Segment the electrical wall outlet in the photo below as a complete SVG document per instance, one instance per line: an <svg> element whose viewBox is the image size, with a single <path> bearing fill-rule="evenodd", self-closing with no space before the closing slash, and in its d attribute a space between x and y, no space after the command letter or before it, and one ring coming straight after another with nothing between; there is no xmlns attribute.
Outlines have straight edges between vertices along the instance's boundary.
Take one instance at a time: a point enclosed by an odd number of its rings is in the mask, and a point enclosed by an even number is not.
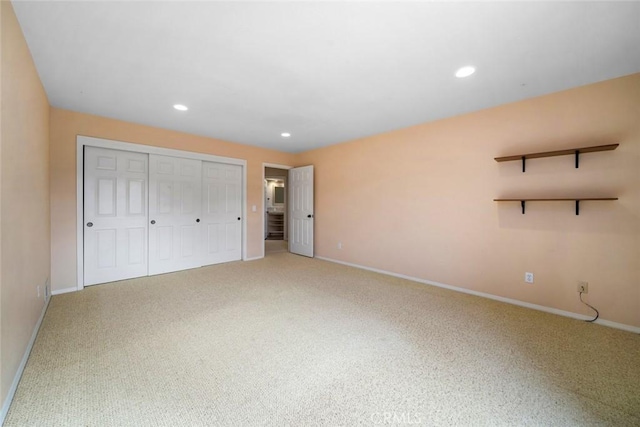
<svg viewBox="0 0 640 427"><path fill-rule="evenodd" d="M588 294L588 282L583 281L579 281L577 285L577 291L580 293Z"/></svg>
<svg viewBox="0 0 640 427"><path fill-rule="evenodd" d="M530 272L526 272L525 274L525 278L524 279L526 283L534 283L534 274Z"/></svg>
<svg viewBox="0 0 640 427"><path fill-rule="evenodd" d="M338 249L340 249L341 251L342 247L342 242L338 242L338 246L337 244Z"/></svg>

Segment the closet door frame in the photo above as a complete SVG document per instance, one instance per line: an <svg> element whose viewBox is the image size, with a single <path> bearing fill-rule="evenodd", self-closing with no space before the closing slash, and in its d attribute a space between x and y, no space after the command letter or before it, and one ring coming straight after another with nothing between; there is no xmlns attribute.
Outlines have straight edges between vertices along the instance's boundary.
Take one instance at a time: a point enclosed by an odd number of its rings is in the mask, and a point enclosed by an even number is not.
<svg viewBox="0 0 640 427"><path fill-rule="evenodd" d="M76 190L77 210L76 224L77 264L77 275L76 280L77 290L84 290L84 160L84 147L88 146L141 153L178 157L241 166L242 186L242 226L242 260L247 261L247 232L246 228L247 222L247 206L246 202L247 188L247 160L165 148L78 135L76 142L76 178L77 186Z"/></svg>

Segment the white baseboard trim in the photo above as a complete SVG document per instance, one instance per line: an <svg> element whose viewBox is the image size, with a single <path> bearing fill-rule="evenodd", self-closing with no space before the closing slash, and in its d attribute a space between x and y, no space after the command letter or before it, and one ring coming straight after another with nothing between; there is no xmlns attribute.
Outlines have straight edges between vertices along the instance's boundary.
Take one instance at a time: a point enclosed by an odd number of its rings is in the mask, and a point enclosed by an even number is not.
<svg viewBox="0 0 640 427"><path fill-rule="evenodd" d="M244 261L252 261L262 259L265 257L263 256L259 256L255 257L249 258L244 259Z"/></svg>
<svg viewBox="0 0 640 427"><path fill-rule="evenodd" d="M70 287L56 290L52 291L52 295L58 295L73 292L78 291L78 288L74 286L75 287Z"/></svg>
<svg viewBox="0 0 640 427"><path fill-rule="evenodd" d="M0 413L0 426L3 425L10 406L13 399L31 351L43 320L49 304L50 297L46 300L39 318L35 326L17 371L8 393L3 403L1 412Z"/></svg>
<svg viewBox="0 0 640 427"><path fill-rule="evenodd" d="M383 274L413 281L424 284L438 287L499 301L536 310L576 319L583 320L589 320L589 316L549 307L486 293L463 288L423 279L383 270L351 263L320 256L316 256L317 259L340 264ZM640 334L640 327L623 324L603 319L597 319L594 323L638 334Z"/></svg>

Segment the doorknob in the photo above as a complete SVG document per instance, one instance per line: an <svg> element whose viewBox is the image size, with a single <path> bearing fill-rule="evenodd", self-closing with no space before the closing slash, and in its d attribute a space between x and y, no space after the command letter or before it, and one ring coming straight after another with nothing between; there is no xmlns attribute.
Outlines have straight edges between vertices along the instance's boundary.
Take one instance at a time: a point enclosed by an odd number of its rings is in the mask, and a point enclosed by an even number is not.
<svg viewBox="0 0 640 427"><path fill-rule="evenodd" d="M238 217L237 220L241 220L241 217Z"/></svg>
<svg viewBox="0 0 640 427"><path fill-rule="evenodd" d="M313 215L312 214L308 214L307 217L309 218L313 218Z"/></svg>
<svg viewBox="0 0 640 427"><path fill-rule="evenodd" d="M156 223L156 221L155 220L151 220L151 223L152 225Z"/></svg>
<svg viewBox="0 0 640 427"><path fill-rule="evenodd" d="M200 221L199 217L197 220L196 218L196 222L199 223Z"/></svg>
<svg viewBox="0 0 640 427"><path fill-rule="evenodd" d="M88 226L86 227L92 227L93 225L93 223L92 222L88 222L86 225Z"/></svg>

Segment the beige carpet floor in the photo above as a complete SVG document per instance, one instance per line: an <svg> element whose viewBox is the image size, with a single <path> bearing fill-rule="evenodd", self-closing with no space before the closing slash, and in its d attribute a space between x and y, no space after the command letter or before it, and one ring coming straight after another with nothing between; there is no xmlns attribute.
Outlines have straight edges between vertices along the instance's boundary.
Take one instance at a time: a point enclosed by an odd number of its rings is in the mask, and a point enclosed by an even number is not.
<svg viewBox="0 0 640 427"><path fill-rule="evenodd" d="M638 335L335 264L279 252L259 261L233 263L91 287L79 292L53 297L7 418L5 426L126 426L355 425L640 426L640 339Z"/></svg>
<svg viewBox="0 0 640 427"><path fill-rule="evenodd" d="M280 252L284 252L288 251L288 241L282 240L265 240L265 255Z"/></svg>

